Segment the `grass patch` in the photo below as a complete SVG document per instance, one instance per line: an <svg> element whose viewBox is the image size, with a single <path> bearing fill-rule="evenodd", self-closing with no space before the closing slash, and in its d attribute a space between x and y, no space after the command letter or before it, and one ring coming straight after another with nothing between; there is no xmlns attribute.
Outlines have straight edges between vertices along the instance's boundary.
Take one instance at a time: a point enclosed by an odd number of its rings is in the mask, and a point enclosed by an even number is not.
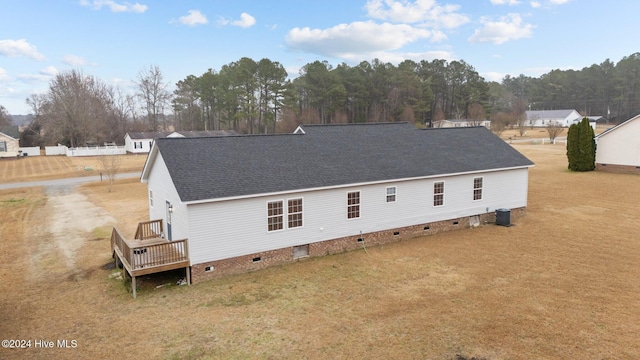
<svg viewBox="0 0 640 360"><path fill-rule="evenodd" d="M105 239L110 238L112 232L112 228L108 227L97 227L92 230L91 235L91 240L101 240Z"/></svg>

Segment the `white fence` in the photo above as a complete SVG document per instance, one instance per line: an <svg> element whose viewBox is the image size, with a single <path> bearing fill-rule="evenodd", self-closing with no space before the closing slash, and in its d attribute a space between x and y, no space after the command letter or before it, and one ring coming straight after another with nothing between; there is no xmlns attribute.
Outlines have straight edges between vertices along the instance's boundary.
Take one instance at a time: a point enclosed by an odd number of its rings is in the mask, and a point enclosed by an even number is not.
<svg viewBox="0 0 640 360"><path fill-rule="evenodd" d="M66 155L67 153L67 147L63 145L58 144L57 146L45 146L45 154L46 156L57 155Z"/></svg>
<svg viewBox="0 0 640 360"><path fill-rule="evenodd" d="M68 148L66 154L66 155L71 157L76 156L91 156L114 155L122 155L126 154L125 146L95 146L93 147L88 147Z"/></svg>
<svg viewBox="0 0 640 360"><path fill-rule="evenodd" d="M40 156L40 148L38 147L20 147L19 149L20 153L20 156Z"/></svg>
<svg viewBox="0 0 640 360"><path fill-rule="evenodd" d="M567 144L567 140L566 137L562 137L564 138L557 138L552 141L549 139L542 139L542 144Z"/></svg>
<svg viewBox="0 0 640 360"><path fill-rule="evenodd" d="M91 156L114 155L122 155L126 154L125 146L106 145L108 146L91 146L85 147L69 148L63 145L58 144L58 146L45 146L45 155L49 156L52 155L65 155L69 157L82 156Z"/></svg>

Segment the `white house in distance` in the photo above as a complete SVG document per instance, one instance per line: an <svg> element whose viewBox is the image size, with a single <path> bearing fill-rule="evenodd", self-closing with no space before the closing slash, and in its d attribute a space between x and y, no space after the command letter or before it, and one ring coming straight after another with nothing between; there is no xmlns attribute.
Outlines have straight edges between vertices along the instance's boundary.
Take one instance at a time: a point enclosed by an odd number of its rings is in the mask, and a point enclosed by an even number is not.
<svg viewBox="0 0 640 360"><path fill-rule="evenodd" d="M0 158L14 158L20 155L19 148L19 137L20 137L17 126L7 126L7 127L0 129Z"/></svg>
<svg viewBox="0 0 640 360"><path fill-rule="evenodd" d="M222 130L218 131L184 131L162 132L133 132L125 134L125 149L127 153L137 154L141 153L148 154L151 148L154 139L168 137L197 137L220 136L236 134L234 131L226 130Z"/></svg>
<svg viewBox="0 0 640 360"><path fill-rule="evenodd" d="M595 139L597 144L596 155L596 170L602 171L640 174L640 114L596 136Z"/></svg>
<svg viewBox="0 0 640 360"><path fill-rule="evenodd" d="M526 126L537 127L547 127L550 123L555 122L559 124L563 127L568 127L575 123L580 121L583 117L575 109L564 109L562 110L542 110L526 111Z"/></svg>
<svg viewBox="0 0 640 360"><path fill-rule="evenodd" d="M527 204L528 172L533 163L484 127L470 127L443 129L417 129L406 123L380 123L376 124L303 125L292 134L268 135L246 135L200 138L159 138L154 142L143 169L141 180L148 184L149 219L162 221L166 242L187 241L188 267L193 282L290 262L308 256L320 256L447 230L472 226L494 221L498 209L516 218L524 213Z"/></svg>
<svg viewBox="0 0 640 360"><path fill-rule="evenodd" d="M433 128L445 128L460 127L483 126L490 129L491 124L491 120L480 120L458 119L448 119L444 120L433 121Z"/></svg>

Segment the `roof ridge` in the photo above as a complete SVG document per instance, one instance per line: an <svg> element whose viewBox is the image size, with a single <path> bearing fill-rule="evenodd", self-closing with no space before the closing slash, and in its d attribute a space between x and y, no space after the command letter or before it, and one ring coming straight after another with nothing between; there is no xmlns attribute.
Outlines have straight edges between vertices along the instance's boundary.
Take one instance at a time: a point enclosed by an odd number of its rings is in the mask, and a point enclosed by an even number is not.
<svg viewBox="0 0 640 360"><path fill-rule="evenodd" d="M369 125L382 125L409 124L409 122L403 121L401 122L372 122L356 123L352 123L330 124L301 124L298 126L307 127L315 127L342 126L348 126Z"/></svg>

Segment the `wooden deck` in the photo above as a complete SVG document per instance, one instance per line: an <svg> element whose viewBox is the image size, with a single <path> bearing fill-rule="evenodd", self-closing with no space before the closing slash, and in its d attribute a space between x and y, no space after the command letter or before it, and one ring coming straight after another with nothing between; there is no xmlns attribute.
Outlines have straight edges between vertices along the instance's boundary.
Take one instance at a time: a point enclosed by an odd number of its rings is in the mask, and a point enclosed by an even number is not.
<svg viewBox="0 0 640 360"><path fill-rule="evenodd" d="M185 267L187 284L190 284L190 273L189 269L190 265L188 253L188 243L186 239L182 240L170 241L162 237L162 220L155 220L146 222L140 223L136 232L135 239L131 240L125 239L116 227L113 228L111 238L111 249L117 266L119 261L132 279L133 298L136 298L136 277L143 275L176 269Z"/></svg>

